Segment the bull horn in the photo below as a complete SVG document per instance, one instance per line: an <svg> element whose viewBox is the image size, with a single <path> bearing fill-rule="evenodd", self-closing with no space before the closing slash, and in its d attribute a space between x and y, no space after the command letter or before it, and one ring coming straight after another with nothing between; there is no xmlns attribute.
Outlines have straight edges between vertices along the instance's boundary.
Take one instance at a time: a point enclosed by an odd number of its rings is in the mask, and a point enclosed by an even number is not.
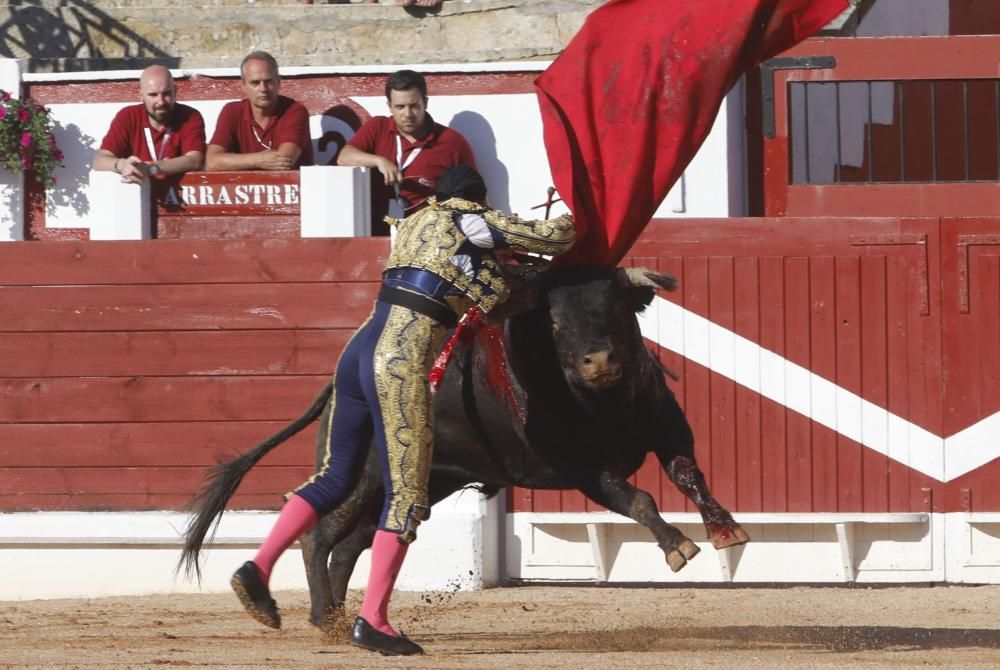
<svg viewBox="0 0 1000 670"><path fill-rule="evenodd" d="M630 267L628 268L622 268L627 285L639 287L649 287L655 289L663 289L669 291L676 291L680 284L674 275L660 273L641 267Z"/></svg>

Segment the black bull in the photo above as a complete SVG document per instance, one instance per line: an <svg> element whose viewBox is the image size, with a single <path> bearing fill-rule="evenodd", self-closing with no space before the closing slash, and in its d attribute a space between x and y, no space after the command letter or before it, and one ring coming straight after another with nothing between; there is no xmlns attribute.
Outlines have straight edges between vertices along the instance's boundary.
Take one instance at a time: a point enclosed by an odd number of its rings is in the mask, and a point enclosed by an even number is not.
<svg viewBox="0 0 1000 670"><path fill-rule="evenodd" d="M653 452L671 480L699 509L711 541L717 549L745 542L750 538L711 494L695 462L691 429L665 380L662 366L644 345L636 316L653 300L655 289L676 290L674 277L637 269L551 271L538 283L533 308L511 316L502 325L485 327L474 338L457 346L434 400L435 442L430 484L432 503L473 484L489 496L510 485L534 489L579 490L591 500L650 529L673 572L682 568L699 550L693 542L663 520L651 495L626 481ZM371 544L384 497L381 474L371 449L352 495L301 540L311 596L313 623L325 628L339 615L357 558ZM217 467L190 507L195 513L187 530L180 564L197 573L199 552L245 474L269 451L316 419L328 407L329 385L303 417L261 445ZM322 420L317 452L324 450L326 420Z"/></svg>

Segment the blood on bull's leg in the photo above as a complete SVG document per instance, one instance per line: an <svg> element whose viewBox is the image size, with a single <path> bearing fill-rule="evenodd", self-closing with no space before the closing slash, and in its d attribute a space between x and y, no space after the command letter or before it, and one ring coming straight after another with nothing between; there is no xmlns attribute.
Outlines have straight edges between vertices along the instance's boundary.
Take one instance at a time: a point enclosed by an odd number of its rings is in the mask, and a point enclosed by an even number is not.
<svg viewBox="0 0 1000 670"><path fill-rule="evenodd" d="M704 476L693 460L685 456L675 456L666 464L665 468L671 480L679 490L695 504L701 514L710 540L716 549L742 544L749 541L749 536L733 518L710 493Z"/></svg>
<svg viewBox="0 0 1000 670"><path fill-rule="evenodd" d="M700 551L696 544L676 528L663 520L653 498L649 493L635 487L619 476L602 471L596 489L589 487L581 487L581 491L591 499L613 511L631 518L651 531L664 554L667 563L673 572L677 572Z"/></svg>

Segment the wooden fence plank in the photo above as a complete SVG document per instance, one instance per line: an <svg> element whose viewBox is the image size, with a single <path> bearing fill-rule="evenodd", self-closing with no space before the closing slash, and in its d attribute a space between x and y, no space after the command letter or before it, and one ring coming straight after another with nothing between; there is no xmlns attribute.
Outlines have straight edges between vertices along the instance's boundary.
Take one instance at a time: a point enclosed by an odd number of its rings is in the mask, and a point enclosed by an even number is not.
<svg viewBox="0 0 1000 670"><path fill-rule="evenodd" d="M282 421L297 418L307 409L313 398L330 379L326 376L303 376L208 377L52 378L41 380L0 380L0 397L4 398L5 421L15 423L142 422L154 421L173 422L264 420Z"/></svg>
<svg viewBox="0 0 1000 670"><path fill-rule="evenodd" d="M57 467L106 466L139 467L188 466L206 468L233 457L263 441L288 425L288 421L204 421L200 422L56 423L0 423L0 464L4 467ZM316 422L269 453L261 462L261 466L282 465L310 465L314 463L315 443L317 427Z"/></svg>
<svg viewBox="0 0 1000 670"><path fill-rule="evenodd" d="M352 283L288 283L130 286L8 287L0 295L0 330L8 332L39 331L67 332L179 330L326 328L355 328L370 314L378 289L376 282Z"/></svg>
<svg viewBox="0 0 1000 670"><path fill-rule="evenodd" d="M27 248L18 244L0 244L0 286L36 286L201 283L328 282L378 281L388 256L389 242L387 238L326 238L318 239L116 241L34 242Z"/></svg>
<svg viewBox="0 0 1000 670"><path fill-rule="evenodd" d="M856 257L839 257L835 262L836 302L834 325L836 353L836 374L834 378L839 386L857 395L862 396L862 363L861 330L862 326L861 309L862 299L861 286L860 259ZM853 440L837 434L835 448L837 509L843 512L864 512L863 490L863 447ZM843 407L845 412L853 412L854 408ZM843 419L856 419L860 420L860 415ZM842 420L838 406L838 421Z"/></svg>
<svg viewBox="0 0 1000 670"><path fill-rule="evenodd" d="M193 495L202 485L205 469L192 467L94 467L60 468L42 467L38 468L0 468L0 480L8 483L8 491L28 491L40 495L73 495L79 493L99 492L106 494L128 495L136 493ZM286 492L300 484L313 473L310 466L273 466L253 470L241 483L240 490L251 494Z"/></svg>
<svg viewBox="0 0 1000 670"><path fill-rule="evenodd" d="M107 511L111 512L130 511L178 511L186 509L192 495L185 493L162 494L150 493L110 493L42 494L30 492L12 494L0 492L0 508L6 512L47 511ZM234 510L278 510L284 502L283 492L273 492L246 494L238 492L232 499L227 509Z"/></svg>
<svg viewBox="0 0 1000 670"><path fill-rule="evenodd" d="M0 378L42 378L54 376L172 376L328 374L332 372L340 353L354 331L347 329L322 330L158 331L152 332L0 332Z"/></svg>
<svg viewBox="0 0 1000 670"><path fill-rule="evenodd" d="M157 222L157 239L214 240L298 238L301 231L301 220L299 214L287 216L241 216L237 218L230 216L202 216L186 218L173 218L161 217Z"/></svg>
<svg viewBox="0 0 1000 670"><path fill-rule="evenodd" d="M828 255L810 258L808 275L809 303L809 322L808 326L809 350L809 369L827 381L837 380L836 297L836 279L834 259ZM812 500L813 510L837 510L837 433L813 421L811 430ZM830 404L835 398L823 393L813 396L812 401L815 407L829 414L834 411Z"/></svg>

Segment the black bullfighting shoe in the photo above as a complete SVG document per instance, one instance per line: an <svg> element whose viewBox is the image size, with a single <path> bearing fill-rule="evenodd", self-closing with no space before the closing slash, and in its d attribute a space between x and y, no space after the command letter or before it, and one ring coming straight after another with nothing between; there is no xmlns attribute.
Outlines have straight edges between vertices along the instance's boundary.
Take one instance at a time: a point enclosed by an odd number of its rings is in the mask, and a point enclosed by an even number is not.
<svg viewBox="0 0 1000 670"><path fill-rule="evenodd" d="M249 615L257 621L272 628L279 629L282 624L276 603L271 597L268 587L262 580L257 566L252 561L248 561L234 573L230 582L231 586L237 595Z"/></svg>
<svg viewBox="0 0 1000 670"><path fill-rule="evenodd" d="M423 654L423 649L404 635L397 637L382 632L374 628L363 617L357 617L353 625L351 639L352 644L373 651L377 651L384 655L406 655Z"/></svg>

